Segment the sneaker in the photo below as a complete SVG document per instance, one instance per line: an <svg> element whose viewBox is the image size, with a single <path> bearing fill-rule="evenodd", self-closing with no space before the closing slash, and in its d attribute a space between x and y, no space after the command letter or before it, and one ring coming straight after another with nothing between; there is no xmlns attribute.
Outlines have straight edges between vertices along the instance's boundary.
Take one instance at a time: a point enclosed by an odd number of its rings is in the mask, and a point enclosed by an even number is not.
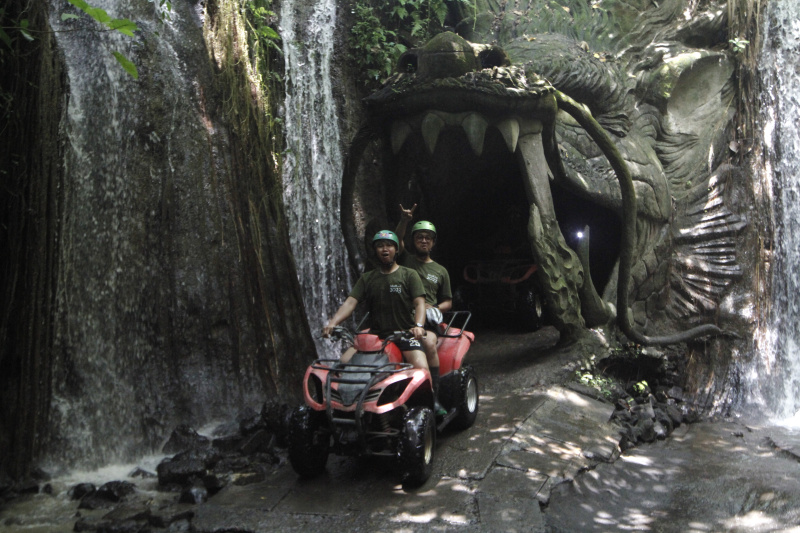
<svg viewBox="0 0 800 533"><path fill-rule="evenodd" d="M437 417L438 416L444 416L447 414L447 410L439 403L438 398L434 403L434 411Z"/></svg>

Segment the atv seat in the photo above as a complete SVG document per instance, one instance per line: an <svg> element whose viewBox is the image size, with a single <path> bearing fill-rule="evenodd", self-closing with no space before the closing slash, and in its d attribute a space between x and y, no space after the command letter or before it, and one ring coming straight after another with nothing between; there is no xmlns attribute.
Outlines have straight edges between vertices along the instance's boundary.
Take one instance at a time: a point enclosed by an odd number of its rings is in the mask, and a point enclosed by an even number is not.
<svg viewBox="0 0 800 533"><path fill-rule="evenodd" d="M353 357L359 353L368 354L382 354L383 342L377 335L369 333L369 329L358 332L355 336L354 346L358 353ZM404 363L402 352L394 343L388 342L384 350L389 362L396 363Z"/></svg>

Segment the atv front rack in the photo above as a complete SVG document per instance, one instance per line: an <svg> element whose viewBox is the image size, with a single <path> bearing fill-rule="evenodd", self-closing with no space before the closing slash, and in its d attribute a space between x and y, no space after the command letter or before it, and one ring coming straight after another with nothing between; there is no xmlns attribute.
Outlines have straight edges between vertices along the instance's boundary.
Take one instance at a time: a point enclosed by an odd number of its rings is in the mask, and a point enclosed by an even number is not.
<svg viewBox="0 0 800 533"><path fill-rule="evenodd" d="M353 426L357 433L361 444L366 450L367 444L367 433L362 422L365 401L377 400L382 391L371 391L372 387L390 375L411 369L413 365L406 363L384 362L375 364L351 363L342 366L337 359L317 359L312 364L312 368L327 371L327 376L325 386L325 400L327 418L330 426ZM335 416L331 400L335 392L343 405L352 405L353 402L345 403L337 391L332 388L333 382L342 385L352 385L362 387L357 397L353 419ZM386 428L381 432L371 432L371 436L380 437L397 437L398 429Z"/></svg>

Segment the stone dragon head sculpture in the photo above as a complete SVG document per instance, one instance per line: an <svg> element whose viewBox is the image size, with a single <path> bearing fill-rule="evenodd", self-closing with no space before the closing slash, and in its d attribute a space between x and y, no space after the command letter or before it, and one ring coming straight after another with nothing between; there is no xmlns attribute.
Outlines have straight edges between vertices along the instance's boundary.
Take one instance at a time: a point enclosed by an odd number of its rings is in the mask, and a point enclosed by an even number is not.
<svg viewBox="0 0 800 533"><path fill-rule="evenodd" d="M365 101L370 118L353 140L343 180L343 226L349 253L359 269L365 256L358 236L371 219L390 220L398 200L418 202L425 217L435 219L447 241L439 250L447 267L459 268L467 258L501 242L534 258L550 319L563 334L616 321L628 339L644 344L669 344L722 331L708 322L730 282L741 276L734 238L747 222L726 207L726 187L734 171L726 162L733 111L733 60L719 44L724 38L724 4L706 3L705 10L688 20L680 17L685 1L667 0L657 7L649 2L636 14L603 10L601 1L594 4L606 17L580 41L573 32L542 32L542 8L536 1L482 2L479 16L465 16L453 32L445 32L401 56L394 75ZM378 143L373 171L364 171L362 157L372 143Z"/></svg>

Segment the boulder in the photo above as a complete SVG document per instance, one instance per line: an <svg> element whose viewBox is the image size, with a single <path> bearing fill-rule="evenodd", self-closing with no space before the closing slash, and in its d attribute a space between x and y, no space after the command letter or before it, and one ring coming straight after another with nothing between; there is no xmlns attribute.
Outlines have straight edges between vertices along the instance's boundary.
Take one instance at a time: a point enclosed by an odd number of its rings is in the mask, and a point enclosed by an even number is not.
<svg viewBox="0 0 800 533"><path fill-rule="evenodd" d="M209 495L208 490L202 485L193 485L193 486L185 488L181 493L179 497L179 503L199 504L207 502Z"/></svg>
<svg viewBox="0 0 800 533"><path fill-rule="evenodd" d="M260 429L245 439L240 448L240 452L244 455L249 455L260 452L267 453L271 452L274 448L276 439L274 435L264 429Z"/></svg>
<svg viewBox="0 0 800 533"><path fill-rule="evenodd" d="M244 436L250 435L260 430L265 428L265 424L262 419L261 415L250 408L245 408L237 417L240 433Z"/></svg>
<svg viewBox="0 0 800 533"><path fill-rule="evenodd" d="M205 447L209 445L209 439L199 434L188 425L182 424L175 428L167 441L162 448L162 452L166 454L174 454L186 450Z"/></svg>
<svg viewBox="0 0 800 533"><path fill-rule="evenodd" d="M200 478L206 474L206 465L202 460L195 458L187 458L181 459L173 458L161 462L157 467L158 479L160 485L168 485L175 484L183 486L190 484L193 478Z"/></svg>
<svg viewBox="0 0 800 533"><path fill-rule="evenodd" d="M70 499L75 500L79 500L88 494L93 493L96 489L95 485L91 483L80 483L70 488L67 493Z"/></svg>
<svg viewBox="0 0 800 533"><path fill-rule="evenodd" d="M103 485L95 491L89 493L82 497L78 508L91 510L112 507L117 503L124 500L127 496L136 492L136 486L132 483L125 481L112 481Z"/></svg>

